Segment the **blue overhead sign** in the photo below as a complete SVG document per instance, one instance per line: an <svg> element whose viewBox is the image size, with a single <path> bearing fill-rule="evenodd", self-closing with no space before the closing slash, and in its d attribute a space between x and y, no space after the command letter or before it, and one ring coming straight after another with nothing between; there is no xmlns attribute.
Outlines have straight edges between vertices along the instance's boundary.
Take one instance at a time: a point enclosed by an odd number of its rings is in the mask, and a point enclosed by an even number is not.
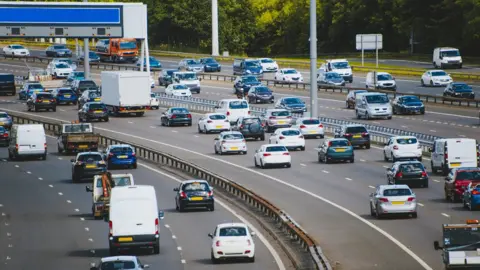
<svg viewBox="0 0 480 270"><path fill-rule="evenodd" d="M87 7L77 6L14 6L11 5L7 6L2 5L0 1L0 25L53 25L51 26L61 25L121 25L122 21L122 6L91 6Z"/></svg>

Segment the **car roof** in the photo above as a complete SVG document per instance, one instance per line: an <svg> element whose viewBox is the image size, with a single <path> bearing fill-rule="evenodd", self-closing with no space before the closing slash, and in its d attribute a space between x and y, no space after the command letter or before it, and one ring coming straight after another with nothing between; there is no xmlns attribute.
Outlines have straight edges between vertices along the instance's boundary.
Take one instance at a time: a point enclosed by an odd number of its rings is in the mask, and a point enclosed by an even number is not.
<svg viewBox="0 0 480 270"><path fill-rule="evenodd" d="M118 144L114 145L110 145L111 148L133 148L131 145L127 144Z"/></svg>
<svg viewBox="0 0 480 270"><path fill-rule="evenodd" d="M77 157L79 156L86 155L103 155L99 152L95 152L91 151L93 152L85 152L79 153L78 152Z"/></svg>
<svg viewBox="0 0 480 270"><path fill-rule="evenodd" d="M410 189L408 185L402 184L400 185L379 185L379 188L382 190L399 189Z"/></svg>
<svg viewBox="0 0 480 270"><path fill-rule="evenodd" d="M217 225L218 228L235 227L243 227L248 228L248 226L247 225L243 223L238 223L238 222L236 223L232 222L230 223L222 223Z"/></svg>
<svg viewBox="0 0 480 270"><path fill-rule="evenodd" d="M298 97L292 96L289 96L285 97L280 98L282 99L301 99Z"/></svg>
<svg viewBox="0 0 480 270"><path fill-rule="evenodd" d="M446 72L443 70L438 69L434 69L432 70L428 70L426 71L435 72Z"/></svg>
<svg viewBox="0 0 480 270"><path fill-rule="evenodd" d="M279 69L284 71L291 70L295 70L296 72L296 69L292 68L281 68L283 69Z"/></svg>
<svg viewBox="0 0 480 270"><path fill-rule="evenodd" d="M285 109L267 109L266 112L276 112L285 111L289 111Z"/></svg>
<svg viewBox="0 0 480 270"><path fill-rule="evenodd" d="M404 95L402 96L397 96L400 98L406 97L410 97L419 99L421 102L422 100L421 101L417 96L413 95Z"/></svg>
<svg viewBox="0 0 480 270"><path fill-rule="evenodd" d="M25 47L23 45L19 44L10 44L6 46L20 46Z"/></svg>
<svg viewBox="0 0 480 270"><path fill-rule="evenodd" d="M435 49L446 50L459 50L457 48L449 47L439 47Z"/></svg>
<svg viewBox="0 0 480 270"><path fill-rule="evenodd" d="M226 114L222 113L208 113L206 114L205 115L205 116L220 115L226 116Z"/></svg>
<svg viewBox="0 0 480 270"><path fill-rule="evenodd" d="M390 75L390 73L386 72L377 72L377 75Z"/></svg>
<svg viewBox="0 0 480 270"><path fill-rule="evenodd" d="M400 161L393 163L398 165L411 164L422 164L423 166L423 163L417 160L412 160L408 161Z"/></svg>
<svg viewBox="0 0 480 270"><path fill-rule="evenodd" d="M467 83L463 82L453 82L450 84L455 85L468 85L469 86Z"/></svg>
<svg viewBox="0 0 480 270"><path fill-rule="evenodd" d="M404 139L402 138L408 139L406 138L411 139L418 139L414 136L392 136L391 139Z"/></svg>
<svg viewBox="0 0 480 270"><path fill-rule="evenodd" d="M137 258L136 256L113 256L111 257L105 257L101 259L101 262L108 262L120 260L125 260L132 261L136 262Z"/></svg>
<svg viewBox="0 0 480 270"><path fill-rule="evenodd" d="M219 134L221 135L236 134L239 134L243 136L243 134L241 132L237 131L224 131Z"/></svg>
<svg viewBox="0 0 480 270"><path fill-rule="evenodd" d="M348 139L344 138L328 138L330 139L326 139L326 141L348 141Z"/></svg>
<svg viewBox="0 0 480 270"><path fill-rule="evenodd" d="M280 146L287 148L283 145L275 144L265 144L261 146L267 147ZM288 149L287 150L288 152Z"/></svg>
<svg viewBox="0 0 480 270"><path fill-rule="evenodd" d="M464 171L480 171L480 168L478 167L463 167L459 168L454 168L454 170L458 172L461 171L459 172Z"/></svg>
<svg viewBox="0 0 480 270"><path fill-rule="evenodd" d="M246 103L246 100L238 99L223 99L219 101L228 102L241 101L245 101Z"/></svg>
<svg viewBox="0 0 480 270"><path fill-rule="evenodd" d="M168 109L184 109L188 111L188 109L183 107L171 107Z"/></svg>
<svg viewBox="0 0 480 270"><path fill-rule="evenodd" d="M348 128L349 127L365 127L366 129L365 125L361 124L346 124L348 125L343 125L343 126Z"/></svg>
<svg viewBox="0 0 480 270"><path fill-rule="evenodd" d="M91 104L104 105L104 103L96 101L94 102L87 102L84 104L89 104L90 105Z"/></svg>
<svg viewBox="0 0 480 270"><path fill-rule="evenodd" d="M348 62L348 60L346 59L329 59L331 60L327 60L327 62L335 63L336 62Z"/></svg>
<svg viewBox="0 0 480 270"><path fill-rule="evenodd" d="M368 96L381 95L387 95L386 93L374 92L368 92L364 93L360 93L364 96Z"/></svg>
<svg viewBox="0 0 480 270"><path fill-rule="evenodd" d="M180 183L185 184L186 184L198 182L201 183L205 183L209 185L209 182L205 180L201 179L193 179L189 180L185 180Z"/></svg>

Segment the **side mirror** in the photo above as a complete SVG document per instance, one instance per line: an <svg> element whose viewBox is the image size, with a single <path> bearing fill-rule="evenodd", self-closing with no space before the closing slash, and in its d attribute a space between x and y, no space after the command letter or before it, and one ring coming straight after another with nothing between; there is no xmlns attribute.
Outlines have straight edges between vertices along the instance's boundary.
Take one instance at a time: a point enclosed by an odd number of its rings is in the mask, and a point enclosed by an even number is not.
<svg viewBox="0 0 480 270"><path fill-rule="evenodd" d="M165 216L164 211L160 210L162 211L159 211L158 216L160 220L163 220Z"/></svg>
<svg viewBox="0 0 480 270"><path fill-rule="evenodd" d="M179 190L179 188L174 188L173 191L178 192Z"/></svg>
<svg viewBox="0 0 480 270"><path fill-rule="evenodd" d="M256 236L256 233L253 231L251 231L250 234L252 237Z"/></svg>
<svg viewBox="0 0 480 270"><path fill-rule="evenodd" d="M93 192L93 191L92 187L88 186L85 186L86 192Z"/></svg>
<svg viewBox="0 0 480 270"><path fill-rule="evenodd" d="M71 159L70 162L74 163L75 161L75 159Z"/></svg>
<svg viewBox="0 0 480 270"><path fill-rule="evenodd" d="M433 150L430 146L428 149L428 150L430 153L434 151Z"/></svg>
<svg viewBox="0 0 480 270"><path fill-rule="evenodd" d="M213 235L214 234L208 233L208 236L213 239L214 238Z"/></svg>
<svg viewBox="0 0 480 270"><path fill-rule="evenodd" d="M442 248L439 244L439 242L438 241L434 241L433 244L435 250L438 250Z"/></svg>

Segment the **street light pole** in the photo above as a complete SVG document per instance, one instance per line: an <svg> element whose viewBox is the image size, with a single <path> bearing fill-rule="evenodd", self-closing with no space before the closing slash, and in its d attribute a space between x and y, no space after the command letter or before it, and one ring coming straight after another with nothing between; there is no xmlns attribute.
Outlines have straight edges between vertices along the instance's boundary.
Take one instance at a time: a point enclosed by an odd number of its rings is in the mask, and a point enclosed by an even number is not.
<svg viewBox="0 0 480 270"><path fill-rule="evenodd" d="M310 100L311 118L318 118L318 107L317 103L318 97L317 73L316 69L317 63L317 31L316 26L317 28L316 17L316 0L310 0Z"/></svg>
<svg viewBox="0 0 480 270"><path fill-rule="evenodd" d="M219 52L218 27L218 0L212 0L212 56L219 56Z"/></svg>
<svg viewBox="0 0 480 270"><path fill-rule="evenodd" d="M89 40L88 38L84 38L84 70L85 76L84 74L85 79L89 79L90 78L90 74L89 57ZM88 2L88 0L83 0L83 2Z"/></svg>

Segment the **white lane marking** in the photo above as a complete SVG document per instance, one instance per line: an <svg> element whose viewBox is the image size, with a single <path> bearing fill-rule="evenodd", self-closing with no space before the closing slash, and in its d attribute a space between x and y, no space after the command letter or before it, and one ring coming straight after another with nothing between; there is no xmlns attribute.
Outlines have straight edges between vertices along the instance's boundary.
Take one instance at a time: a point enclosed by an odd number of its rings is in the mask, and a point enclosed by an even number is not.
<svg viewBox="0 0 480 270"><path fill-rule="evenodd" d="M19 165L15 165L16 168L19 168Z"/></svg>
<svg viewBox="0 0 480 270"><path fill-rule="evenodd" d="M5 212L4 214L2 211L1 216L5 216Z"/></svg>
<svg viewBox="0 0 480 270"><path fill-rule="evenodd" d="M133 122L132 121L128 121L129 124L133 124Z"/></svg>
<svg viewBox="0 0 480 270"><path fill-rule="evenodd" d="M434 132L435 134L436 130L429 130L430 132Z"/></svg>
<svg viewBox="0 0 480 270"><path fill-rule="evenodd" d="M91 238L88 239L89 242L93 242L93 239Z"/></svg>
<svg viewBox="0 0 480 270"><path fill-rule="evenodd" d="M85 220L82 216L80 219L81 221L85 221Z"/></svg>
<svg viewBox="0 0 480 270"><path fill-rule="evenodd" d="M182 264L186 264L186 260L184 259L182 259L181 262Z"/></svg>
<svg viewBox="0 0 480 270"><path fill-rule="evenodd" d="M179 246L178 245L177 250L181 251L183 249Z"/></svg>
<svg viewBox="0 0 480 270"><path fill-rule="evenodd" d="M7 237L11 237L11 233L8 232L6 233Z"/></svg>
<svg viewBox="0 0 480 270"><path fill-rule="evenodd" d="M38 177L38 180L42 181L44 179L42 177Z"/></svg>
<svg viewBox="0 0 480 270"><path fill-rule="evenodd" d="M375 189L375 187L370 185L367 187L374 189Z"/></svg>
<svg viewBox="0 0 480 270"><path fill-rule="evenodd" d="M63 193L62 192L58 192L59 197L60 196L63 196Z"/></svg>
<svg viewBox="0 0 480 270"><path fill-rule="evenodd" d="M51 185L47 185L51 188L53 188L53 185L49 184Z"/></svg>
<svg viewBox="0 0 480 270"><path fill-rule="evenodd" d="M425 205L421 203L416 203L419 205L423 207Z"/></svg>
<svg viewBox="0 0 480 270"><path fill-rule="evenodd" d="M81 210L77 209L74 209L75 212L79 212Z"/></svg>
<svg viewBox="0 0 480 270"><path fill-rule="evenodd" d="M6 260L11 260L11 258L12 257L8 256L7 255Z"/></svg>
<svg viewBox="0 0 480 270"><path fill-rule="evenodd" d="M464 135L457 135L460 137L467 137Z"/></svg>
<svg viewBox="0 0 480 270"><path fill-rule="evenodd" d="M308 165L301 163L300 164L301 166L306 167Z"/></svg>
<svg viewBox="0 0 480 270"><path fill-rule="evenodd" d="M402 125L401 127L403 128L407 128L407 126Z"/></svg>
<svg viewBox="0 0 480 270"><path fill-rule="evenodd" d="M390 167L383 165L383 168L390 168Z"/></svg>
<svg viewBox="0 0 480 270"><path fill-rule="evenodd" d="M172 235L172 239L176 239L176 236L174 235Z"/></svg>
<svg viewBox="0 0 480 270"><path fill-rule="evenodd" d="M198 138L199 136L198 135L194 135L194 137Z"/></svg>
<svg viewBox="0 0 480 270"><path fill-rule="evenodd" d="M239 220L250 228L257 233L256 235L259 239L267 248L272 255L279 269L280 270L287 270L280 256L277 252L262 233L252 224L246 219L240 215L233 209L227 205L221 200L217 198L215 202L228 211ZM168 174L142 163L137 164L152 171L165 176L181 184L182 180L175 177L169 174ZM167 228L171 227L167 224L163 225ZM431 268L427 268L427 270L432 270Z"/></svg>
<svg viewBox="0 0 480 270"><path fill-rule="evenodd" d="M60 109L60 111L65 112L65 110L64 109Z"/></svg>
<svg viewBox="0 0 480 270"><path fill-rule="evenodd" d="M29 171L25 172L28 174L31 174L31 172Z"/></svg>
<svg viewBox="0 0 480 270"><path fill-rule="evenodd" d="M366 160L362 159L359 160L362 162L366 162Z"/></svg>
<svg viewBox="0 0 480 270"><path fill-rule="evenodd" d="M58 160L63 160L63 158L62 157L58 157Z"/></svg>
<svg viewBox="0 0 480 270"><path fill-rule="evenodd" d="M68 203L73 203L69 200L65 201Z"/></svg>
<svg viewBox="0 0 480 270"><path fill-rule="evenodd" d="M150 128L154 128L153 129L157 127L153 126L150 126Z"/></svg>
<svg viewBox="0 0 480 270"><path fill-rule="evenodd" d="M277 182L322 201L346 213L360 221L384 236L395 244L410 256L426 270L433 270L430 266L415 253L392 235L361 216L346 208L334 202L305 189L299 187L287 182L261 172L230 162L221 159L180 147L146 138L126 133L97 127L96 129L105 131L128 137L142 140L153 143L171 147L175 149L180 150L201 156L219 162L262 176L267 179ZM262 236L265 245L273 255L277 264L282 266L282 269L286 269L278 254L268 241ZM51 117L40 116L40 117L66 123L69 123L69 121ZM7 109L2 110L39 117L38 115ZM238 216L241 221L251 227L243 217ZM152 168L150 168L162 174L164 173ZM237 215L232 209L232 214ZM177 183L182 181L177 179ZM224 205L224 209L229 206ZM173 179L170 175L169 177Z"/></svg>
<svg viewBox="0 0 480 270"><path fill-rule="evenodd" d="M175 130L173 130L170 132L177 133L179 132Z"/></svg>
<svg viewBox="0 0 480 270"><path fill-rule="evenodd" d="M3 204L0 204L0 207L3 207Z"/></svg>
<svg viewBox="0 0 480 270"><path fill-rule="evenodd" d="M86 230L84 231L89 231L89 228L87 227L83 228Z"/></svg>
<svg viewBox="0 0 480 270"><path fill-rule="evenodd" d="M329 172L325 170L322 170L322 172L328 174Z"/></svg>
<svg viewBox="0 0 480 270"><path fill-rule="evenodd" d="M441 182L439 180L433 179L434 182Z"/></svg>
<svg viewBox="0 0 480 270"><path fill-rule="evenodd" d="M352 179L350 178L344 178L348 181L352 181Z"/></svg>
<svg viewBox="0 0 480 270"><path fill-rule="evenodd" d="M448 218L451 217L449 215L445 213L442 213L440 214Z"/></svg>

